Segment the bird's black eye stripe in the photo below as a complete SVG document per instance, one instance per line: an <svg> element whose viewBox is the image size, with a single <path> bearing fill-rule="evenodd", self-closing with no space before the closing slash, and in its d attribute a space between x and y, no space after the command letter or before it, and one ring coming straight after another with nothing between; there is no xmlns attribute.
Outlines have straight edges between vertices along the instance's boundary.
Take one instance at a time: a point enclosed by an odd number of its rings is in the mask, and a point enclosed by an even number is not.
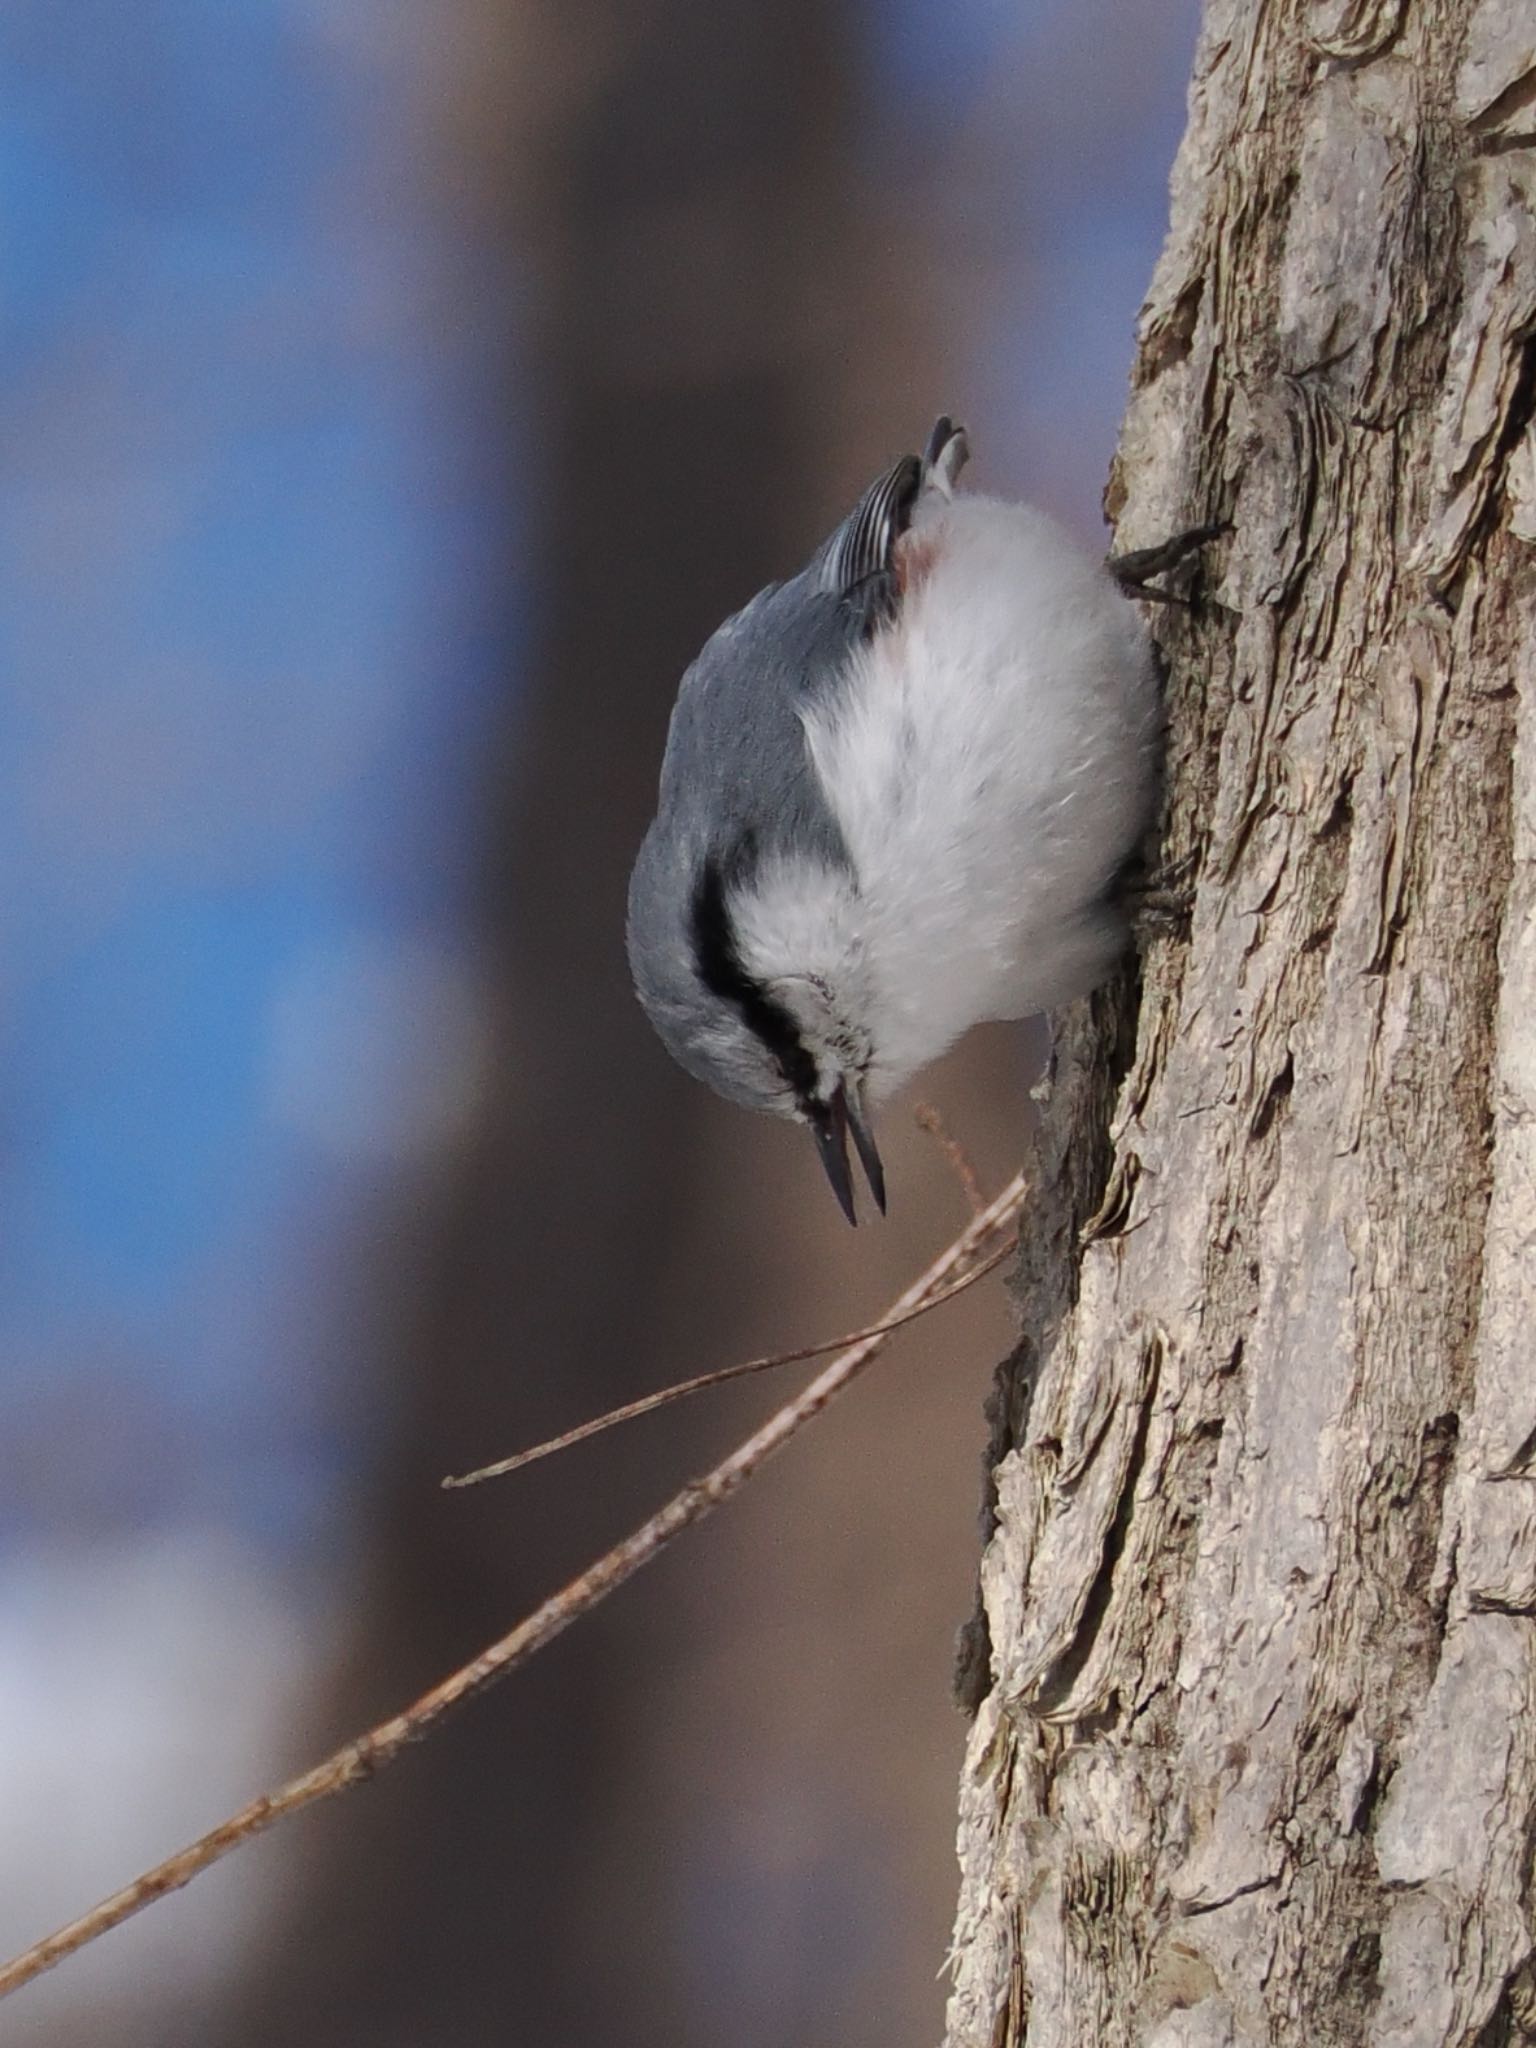
<svg viewBox="0 0 1536 2048"><path fill-rule="evenodd" d="M727 888L754 865L755 850L749 841L740 844L727 864L707 857L700 872L691 907L691 931L696 969L705 987L733 1007L773 1057L799 1102L806 1103L814 1098L817 1080L816 1064L802 1042L792 1015L743 967L727 903Z"/></svg>

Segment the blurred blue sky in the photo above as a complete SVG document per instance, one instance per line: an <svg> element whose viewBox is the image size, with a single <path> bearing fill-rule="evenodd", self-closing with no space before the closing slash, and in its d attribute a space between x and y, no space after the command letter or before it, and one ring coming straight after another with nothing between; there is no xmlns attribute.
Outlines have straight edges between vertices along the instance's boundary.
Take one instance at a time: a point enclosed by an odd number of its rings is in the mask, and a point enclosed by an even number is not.
<svg viewBox="0 0 1536 2048"><path fill-rule="evenodd" d="M370 1176L423 1134L401 1110L444 1053L442 999L411 1013L422 946L448 957L466 853L463 792L475 743L505 687L506 611L485 619L482 593L509 555L507 525L463 426L496 329L446 336L430 320L445 231L413 185L403 63L367 50L377 9L159 0L134 7L12 7L0 26L4 351L0 617L7 683L0 712L0 868L5 880L0 1302L8 1519L89 1515L87 1501L27 1470L62 1423L142 1454L107 1491L108 1514L186 1512L190 1488L298 1535L336 1475L326 1367L343 1326L314 1246L334 1237ZM190 1437L196 1458L148 1455Z"/></svg>

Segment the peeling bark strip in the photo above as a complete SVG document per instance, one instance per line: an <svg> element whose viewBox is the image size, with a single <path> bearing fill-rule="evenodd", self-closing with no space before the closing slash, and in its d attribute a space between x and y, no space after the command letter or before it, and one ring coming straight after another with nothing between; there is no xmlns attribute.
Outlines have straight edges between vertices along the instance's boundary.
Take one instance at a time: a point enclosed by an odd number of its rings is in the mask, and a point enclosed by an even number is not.
<svg viewBox="0 0 1536 2048"><path fill-rule="evenodd" d="M1207 564L1204 607L1158 623L1171 669L1172 767L1167 852L1199 873L1190 939L1152 945L1128 1075L1090 1017L1067 1031L1041 1145L1064 1163L1038 1241L1074 1249L1075 1269L1026 1275L1023 1379L1002 1392L1013 1425L982 1573L993 1665L966 1762L949 2048L1495 2047L1536 2040L1531 1844L1536 1824L1536 341L1536 4L1531 0L1210 0L1113 493L1122 549L1214 517L1233 523Z"/></svg>

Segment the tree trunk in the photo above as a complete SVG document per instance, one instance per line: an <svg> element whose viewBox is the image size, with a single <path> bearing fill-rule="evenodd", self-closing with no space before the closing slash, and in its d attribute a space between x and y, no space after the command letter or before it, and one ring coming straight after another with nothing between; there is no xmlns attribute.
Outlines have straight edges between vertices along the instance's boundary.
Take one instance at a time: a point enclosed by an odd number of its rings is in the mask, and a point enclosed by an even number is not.
<svg viewBox="0 0 1536 2048"><path fill-rule="evenodd" d="M444 11L441 100L466 208L503 209L536 317L508 374L534 454L529 547L508 570L536 617L522 700L484 766L474 938L493 988L491 1076L471 1144L399 1192L399 1223L368 1289L388 1301L378 1352L400 1382L391 1440L363 1529L372 1565L349 1659L305 1748L318 1753L492 1639L670 1491L680 1444L710 1441L707 1414L680 1417L667 1449L613 1438L579 1470L551 1465L518 1490L443 1497L438 1479L488 1447L530 1441L673 1376L694 1301L708 1293L658 1256L694 1211L710 1150L706 1094L659 1057L627 983L622 936L626 873L652 807L666 715L704 619L719 617L792 547L817 481L810 445L839 384L838 331L807 316L848 262L853 213L838 155L845 89L838 37L815 1L677 0L566 9L466 0ZM462 2048L690 2038L696 2023L665 1910L684 1888L671 1847L625 1798L659 1741L643 1707L670 1668L667 1613L679 1604L658 1575L420 1751L383 1800L350 1801L295 1832L282 1906L229 2011L198 2035L203 2047ZM468 282L458 320L487 320L509 286ZM501 468L521 455L493 410L484 432Z"/></svg>
<svg viewBox="0 0 1536 2048"><path fill-rule="evenodd" d="M1169 669L1171 752L1165 855L1197 882L1189 933L1149 941L1138 1015L1117 997L1065 1026L1040 1143L1037 1225L1022 1276L1023 1344L1001 1381L996 1516L982 1571L992 1662L966 1760L950 2048L1328 2043L1413 2048L1536 2041L1529 1913L1536 1798L1536 1381L1526 1339L1536 1324L1536 730L1536 430L1536 29L1529 0L1210 1L1112 499L1124 548L1223 517L1193 609L1155 619Z"/></svg>

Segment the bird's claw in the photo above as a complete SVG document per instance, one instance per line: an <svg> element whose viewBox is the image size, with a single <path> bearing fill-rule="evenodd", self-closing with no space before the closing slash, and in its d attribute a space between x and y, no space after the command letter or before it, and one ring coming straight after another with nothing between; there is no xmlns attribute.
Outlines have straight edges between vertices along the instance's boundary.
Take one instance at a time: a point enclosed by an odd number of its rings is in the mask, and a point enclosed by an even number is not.
<svg viewBox="0 0 1536 2048"><path fill-rule="evenodd" d="M1147 601L1189 606L1190 599L1182 594L1153 587L1150 579L1170 573L1209 542L1231 531L1230 522L1213 522L1186 529L1153 546L1106 557L1106 567L1124 592Z"/></svg>

